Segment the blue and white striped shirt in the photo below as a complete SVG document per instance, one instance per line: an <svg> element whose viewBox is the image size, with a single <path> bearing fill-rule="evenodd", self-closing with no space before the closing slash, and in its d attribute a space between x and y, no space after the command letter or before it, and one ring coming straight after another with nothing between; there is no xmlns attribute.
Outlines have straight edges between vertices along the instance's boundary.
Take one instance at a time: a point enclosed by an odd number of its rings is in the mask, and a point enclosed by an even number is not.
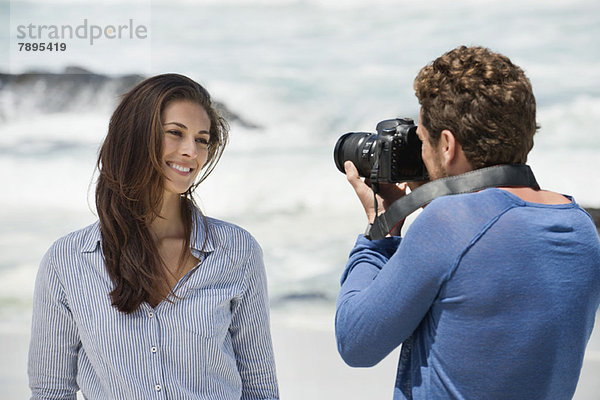
<svg viewBox="0 0 600 400"><path fill-rule="evenodd" d="M266 279L261 248L248 232L234 225L207 217L209 235L206 239L205 224L197 211L191 240L192 254L202 261L175 285L172 302L164 301L153 308L145 302L133 314L125 315L112 306L109 294L113 286L105 267L100 244L101 236L98 222L56 241L43 258L36 280L28 371L33 399L75 399L78 389L89 399L275 399L279 398L270 332Z"/></svg>

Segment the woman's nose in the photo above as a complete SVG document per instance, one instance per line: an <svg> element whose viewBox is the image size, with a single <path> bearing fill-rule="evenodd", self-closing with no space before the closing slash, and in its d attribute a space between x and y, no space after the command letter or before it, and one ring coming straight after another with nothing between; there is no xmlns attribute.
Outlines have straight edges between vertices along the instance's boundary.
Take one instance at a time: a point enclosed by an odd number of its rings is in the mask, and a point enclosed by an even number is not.
<svg viewBox="0 0 600 400"><path fill-rule="evenodd" d="M187 137L182 140L182 141L180 145L180 151L181 155L186 156L192 158L196 158L198 154L195 138L193 137Z"/></svg>

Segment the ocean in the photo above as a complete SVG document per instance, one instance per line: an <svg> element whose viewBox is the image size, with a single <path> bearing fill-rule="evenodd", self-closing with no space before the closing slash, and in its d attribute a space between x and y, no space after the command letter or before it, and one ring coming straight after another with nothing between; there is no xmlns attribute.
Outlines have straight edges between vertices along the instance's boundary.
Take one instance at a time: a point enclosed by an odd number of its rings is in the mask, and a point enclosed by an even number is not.
<svg viewBox="0 0 600 400"><path fill-rule="evenodd" d="M231 123L231 142L215 172L197 189L197 200L206 214L241 225L256 237L264 250L272 307L288 307L299 314L318 306L332 307L339 287L339 277L356 236L366 228L363 210L344 177L335 167L331 153L338 137L348 131L373 131L378 120L397 117L417 118L418 106L411 83L420 68L457 45L482 45L507 55L525 70L531 80L537 100L539 129L529 161L542 187L573 195L583 206L600 208L600 187L597 176L600 165L600 61L600 3L592 0L558 1L519 0L497 1L342 1L309 0L141 1L92 3L81 1L0 2L0 73L18 75L14 84L0 86L0 178L3 188L0 198L0 331L28 331L35 275L41 256L56 238L95 221L93 195L97 151L120 93L121 76L131 74L146 76L175 71L196 79L240 119ZM66 51L19 51L19 43L66 43ZM81 68L104 77L100 85L75 78L82 72ZM24 72L50 73L40 80L23 82ZM81 27L80 36L69 37L62 26ZM92 39L92 25L100 27L104 36ZM127 26L120 37L109 38L118 26ZM65 31L51 37L52 25Z"/></svg>

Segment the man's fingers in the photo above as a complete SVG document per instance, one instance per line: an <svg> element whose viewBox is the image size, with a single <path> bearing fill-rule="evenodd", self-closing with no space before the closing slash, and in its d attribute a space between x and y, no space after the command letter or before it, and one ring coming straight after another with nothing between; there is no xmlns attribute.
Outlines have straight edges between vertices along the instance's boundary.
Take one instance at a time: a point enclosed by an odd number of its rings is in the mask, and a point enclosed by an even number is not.
<svg viewBox="0 0 600 400"><path fill-rule="evenodd" d="M354 165L351 161L347 161L344 163L344 167L347 179L350 183L355 189L364 182L361 181L358 171Z"/></svg>

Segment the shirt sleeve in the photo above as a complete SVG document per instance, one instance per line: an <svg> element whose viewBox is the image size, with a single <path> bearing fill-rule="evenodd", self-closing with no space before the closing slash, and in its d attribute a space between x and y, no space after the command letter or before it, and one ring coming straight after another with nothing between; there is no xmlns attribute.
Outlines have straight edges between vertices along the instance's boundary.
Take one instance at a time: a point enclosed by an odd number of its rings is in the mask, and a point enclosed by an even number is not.
<svg viewBox="0 0 600 400"><path fill-rule="evenodd" d="M245 290L240 299L233 304L232 311L232 321L230 329L237 365L242 381L242 399L278 399L279 395L271 337L268 304L267 284L262 252L258 244L253 239L250 256L245 266Z"/></svg>
<svg viewBox="0 0 600 400"><path fill-rule="evenodd" d="M34 293L32 326L28 365L29 384L31 389L32 395L31 399L70 399L75 400L78 387L76 382L77 358L80 343L75 323L67 302L63 286L58 277L54 266L55 258L55 246L46 253L41 262L36 280Z"/></svg>
<svg viewBox="0 0 600 400"><path fill-rule="evenodd" d="M349 366L366 367L375 365L410 336L420 323L433 303L446 277L447 258L443 253L452 254L451 249L440 251L444 241L445 229L437 229L438 224L432 224L425 210L412 225L404 238L394 237L370 241L363 236L359 237L351 253L345 270L342 277L342 286L337 300L335 324L338 352Z"/></svg>

